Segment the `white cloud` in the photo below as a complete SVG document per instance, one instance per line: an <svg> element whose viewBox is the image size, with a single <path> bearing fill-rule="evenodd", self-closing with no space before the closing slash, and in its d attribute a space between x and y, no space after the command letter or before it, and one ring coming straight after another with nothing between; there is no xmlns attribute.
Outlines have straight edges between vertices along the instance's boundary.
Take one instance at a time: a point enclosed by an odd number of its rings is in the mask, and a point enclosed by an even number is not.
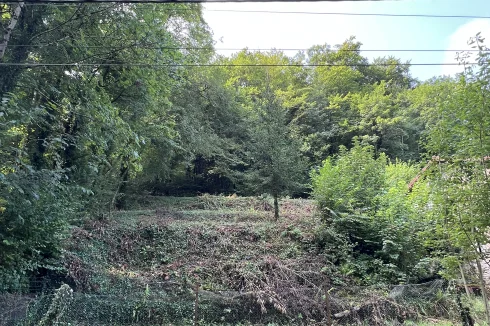
<svg viewBox="0 0 490 326"><path fill-rule="evenodd" d="M459 27L448 39L448 44L447 49L454 50L470 50L471 46L467 44L468 40L473 37L480 31L483 38L490 38L490 20L482 19L475 19ZM463 71L463 66L444 66L442 70L442 74L447 75L453 75ZM444 59L444 63L457 63L456 56L456 52L446 52ZM467 60L474 62L474 55Z"/></svg>

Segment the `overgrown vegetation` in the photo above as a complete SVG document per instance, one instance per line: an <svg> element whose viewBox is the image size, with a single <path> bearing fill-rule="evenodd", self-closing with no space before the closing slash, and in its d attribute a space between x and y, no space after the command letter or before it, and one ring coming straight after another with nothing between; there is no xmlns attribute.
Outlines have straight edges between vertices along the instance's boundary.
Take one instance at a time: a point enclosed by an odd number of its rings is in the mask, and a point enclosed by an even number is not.
<svg viewBox="0 0 490 326"><path fill-rule="evenodd" d="M282 218L278 221L273 219L272 198L206 196L192 198L172 197L145 197L148 209L115 213L111 219L97 222L89 222L81 228L75 228L65 244L64 261L74 293L69 292L66 284L54 294L40 295L35 299L27 295L19 296L17 301L30 303L17 311L28 316L23 322L35 324L47 319L79 325L94 324L165 324L188 325L193 323L195 312L195 290L198 285L198 325L304 325L326 323L326 290L328 294L331 317L337 324L352 325L395 323L401 320L421 321L433 318L458 321L458 311L454 286L441 281L406 287L394 288L390 285L357 286L352 277L341 272L327 272L323 267L329 262L321 246L322 228L318 229L320 219L313 201L302 199L286 199L281 202ZM481 307L481 302L475 297L473 301ZM481 318L481 311L472 315Z"/></svg>
<svg viewBox="0 0 490 326"><path fill-rule="evenodd" d="M411 76L409 65L393 57L369 60L361 55L361 44L353 36L338 46L317 45L292 57L278 50L263 52L244 50L225 58L214 52L211 31L203 19L200 4L122 4L106 3L57 6L32 6L22 3L0 4L0 25L4 31L0 44L0 291L28 293L34 280L45 276L58 286L62 279L76 289L72 303L81 295L119 295L131 288L145 289L135 305L148 304L145 285L176 280L175 289L169 290L181 312L167 320L188 319L195 305L189 289L199 283L203 294L204 321L234 323L245 319L240 311L217 305L216 291L229 291L236 299L236 309L246 307L258 322L302 322L326 319L323 288L421 283L442 278L460 284L465 291L463 304L473 301L470 291L478 283L488 324L490 319L485 270L490 208L489 52L480 34L470 40L477 52L477 65L469 65L467 54L459 54L466 71L454 77L439 77L422 83ZM382 293L373 291L373 299L358 309L400 309ZM465 311L453 298L443 300L438 313L454 321L454 313L443 310L448 307ZM39 323L50 323L59 313L53 302L53 312L33 317ZM414 319L422 309L410 307L402 311ZM143 322L135 307L133 322ZM332 303L332 309L354 310ZM129 310L122 303L117 309Z"/></svg>
<svg viewBox="0 0 490 326"><path fill-rule="evenodd" d="M429 255L424 249L419 233L424 224L417 222L417 211L412 205L412 198L406 195L407 184L416 171L414 167L401 162L390 164L383 153L376 159L372 145L363 145L356 141L353 148L348 151L342 147L336 159L328 158L318 172L312 173L313 194L322 213L324 223L320 232L322 239L322 245L330 261L336 263L329 268L332 272L339 269L346 275L356 277L363 283L373 284L386 283L392 284L405 283L415 283L435 273L426 266L420 266L419 262Z"/></svg>

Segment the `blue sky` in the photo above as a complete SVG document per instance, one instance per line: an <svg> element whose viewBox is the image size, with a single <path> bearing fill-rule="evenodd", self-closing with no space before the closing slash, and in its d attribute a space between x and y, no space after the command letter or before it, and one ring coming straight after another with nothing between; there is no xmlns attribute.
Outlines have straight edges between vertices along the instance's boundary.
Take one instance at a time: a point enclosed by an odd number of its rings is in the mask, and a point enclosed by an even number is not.
<svg viewBox="0 0 490 326"><path fill-rule="evenodd" d="M478 32L490 39L490 19L434 18L404 17L355 16L260 13L212 11L216 10L251 10L323 12L374 13L399 14L422 14L490 16L490 0L400 0L394 1L283 3L205 3L204 17L213 31L217 48L259 48L264 49L279 48L308 48L313 45L327 43L333 45L338 44L353 35L362 43L364 49L468 49L467 40ZM409 60L413 63L431 63L454 62L455 53L443 52L419 53L411 52L407 53L365 52L364 55L368 57L393 55L404 60ZM435 76L446 74L453 74L459 71L460 67L438 66L429 67L412 67L412 74L422 80ZM220 53L229 55L231 51L223 51ZM289 56L295 54L288 51Z"/></svg>

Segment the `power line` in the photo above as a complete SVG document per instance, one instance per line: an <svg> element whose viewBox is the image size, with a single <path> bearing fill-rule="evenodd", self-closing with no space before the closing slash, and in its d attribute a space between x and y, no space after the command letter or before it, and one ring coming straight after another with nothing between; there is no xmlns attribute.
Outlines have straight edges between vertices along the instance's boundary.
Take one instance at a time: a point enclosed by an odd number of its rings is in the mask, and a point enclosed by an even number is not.
<svg viewBox="0 0 490 326"><path fill-rule="evenodd" d="M280 14L296 14L319 15L336 15L359 16L366 16L389 17L411 17L434 18L456 18L479 19L490 19L490 16L468 15L447 15L425 14L401 14L379 13L360 13L338 12L319 12L297 11L284 11L262 10L244 10L222 9L205 9L205 11L222 12L232 12L255 13Z"/></svg>
<svg viewBox="0 0 490 326"><path fill-rule="evenodd" d="M64 3L62 4L71 3L106 3L110 2L115 3L214 3L223 2L232 3L255 2L335 2L356 1L360 2L379 1L388 1L386 0L20 0L16 1L8 1L3 3L12 4L18 3L22 1L26 3Z"/></svg>
<svg viewBox="0 0 490 326"><path fill-rule="evenodd" d="M364 13L342 12L321 12L299 11L286 11L264 10L217 9L216 9L203 9L203 11L216 12L252 13L281 14L295 14L318 15L362 16L391 17L409 17L432 18L447 18L470 19L490 19L490 16L472 15L449 15L427 14L403 14L381 13ZM87 4L108 3L122 3L145 4L161 3L166 4L193 3L197 3L206 2L210 3L217 2L232 2L236 3L251 2L310 2L310 0L306 1L284 0L281 1L273 0L229 1L223 0L179 0L175 1L169 0L131 0L127 1L123 0L94 0L90 1L76 0L31 0L35 3L28 3L29 6L38 5L44 5L59 4L68 6L71 4L78 4L83 3ZM196 9L190 8L152 8L152 10L163 11L193 11ZM312 0L315 1L323 1L327 2L348 1L346 0ZM387 1L385 0L353 0L356 1ZM137 10L142 8L131 8ZM16 2L5 2L8 3L18 3Z"/></svg>
<svg viewBox="0 0 490 326"><path fill-rule="evenodd" d="M253 51L307 51L311 49L307 48L272 48L268 49L262 48L223 48L201 47L176 47L154 46L149 46L135 44L131 45L122 45L106 46L102 45L98 46L80 46L75 48L99 49L103 49L118 48L116 49L135 47L142 49L169 50L204 50L211 51L209 50L222 51L240 51L244 50ZM479 50L473 49L461 50L453 49L358 49L360 50L352 49L329 49L330 51L335 52L337 51L342 52L479 52ZM67 47L62 44L44 44L26 45L24 44L20 45L14 44L7 47ZM74 48L76 46L69 46Z"/></svg>
<svg viewBox="0 0 490 326"><path fill-rule="evenodd" d="M383 66L399 66L403 64L392 63L366 64L156 64L134 63L0 63L0 66L37 67L48 67L52 66L65 67L83 67L102 66L135 67L162 68L167 67L360 67ZM414 66L457 66L461 64L457 63L414 63L407 65ZM467 63L467 65L475 65L478 63Z"/></svg>

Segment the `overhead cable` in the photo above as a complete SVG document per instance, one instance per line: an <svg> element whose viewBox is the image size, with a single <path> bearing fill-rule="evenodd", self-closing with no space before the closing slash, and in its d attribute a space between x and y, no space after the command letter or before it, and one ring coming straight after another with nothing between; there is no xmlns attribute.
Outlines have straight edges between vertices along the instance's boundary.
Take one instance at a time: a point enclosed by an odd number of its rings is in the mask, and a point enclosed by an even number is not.
<svg viewBox="0 0 490 326"><path fill-rule="evenodd" d="M486 19L490 18L490 16L470 15L449 15L427 14L403 14L381 13L361 13L339 12L325 12L303 11L285 11L263 10L251 10L217 9L205 9L205 11L222 12L232 12L255 13L280 14L295 14L318 15L331 15L364 16L391 17L410 17L433 18L456 18L479 19Z"/></svg>
<svg viewBox="0 0 490 326"><path fill-rule="evenodd" d="M103 45L89 46L69 46L74 48L101 49L108 49L116 47L119 49L123 47L128 48L134 47L142 49L169 50L204 50L211 51L209 50L220 51L241 51L245 50L252 51L308 51L312 48L272 48L268 49L264 48L249 48L245 47L241 48L223 48L201 47L177 47L155 46L147 46L138 44L120 45L119 44L114 46ZM342 52L480 52L476 49L456 50L458 49L327 49L328 51L337 52L337 51ZM22 44L14 44L8 46L10 47L65 47L66 45L59 43L57 44L36 44L32 45Z"/></svg>
<svg viewBox="0 0 490 326"><path fill-rule="evenodd" d="M154 68L163 67L360 67L383 66L398 66L405 65L400 63L358 64L156 64L134 63L11 63L1 62L0 66L40 67L60 66L73 67L102 66L142 67ZM458 63L409 63L408 66L456 66L461 65ZM465 63L468 65L475 65L478 63Z"/></svg>
<svg viewBox="0 0 490 326"><path fill-rule="evenodd" d="M293 2L337 2L354 1L359 2L382 1L388 1L386 0L21 0L15 1L9 0L11 1L3 2L9 4L21 2L30 3L45 3L49 4L54 3L60 3L64 4L69 3L106 3L110 2L115 3L178 3L220 3L224 2L229 3L257 2L286 2L284 3Z"/></svg>
<svg viewBox="0 0 490 326"><path fill-rule="evenodd" d="M453 15L427 14L408 14L386 13L366 13L344 12L326 12L304 11L287 11L265 10L253 10L231 9L210 9L204 8L203 11L213 12L252 13L281 14L294 14L317 15L359 16L393 17L409 17L432 18L447 18L470 19L490 19L490 16L476 15L461 15L457 14ZM152 4L156 3L169 4L190 3L209 2L207 3L220 2L226 2L243 3L248 1L224 1L218 0L204 1L198 0L179 1L163 0L165 1L155 0L131 0L127 1L123 0L95 0L91 1L75 0L38 0L34 2L27 1L29 6L38 5L54 5L59 4L68 6L71 4L78 4L82 3L86 4L109 3L113 3ZM162 11L194 11L198 8L160 8L151 8L151 10ZM278 2L275 0L257 0L252 2ZM345 1L343 0L313 0L316 1ZM300 1L285 0L287 1L277 1L280 2L302 2ZM135 7L136 10L146 8ZM371 0L356 0L359 1L373 1ZM16 2L3 2L6 3L18 3ZM302 1L306 2L310 1Z"/></svg>

